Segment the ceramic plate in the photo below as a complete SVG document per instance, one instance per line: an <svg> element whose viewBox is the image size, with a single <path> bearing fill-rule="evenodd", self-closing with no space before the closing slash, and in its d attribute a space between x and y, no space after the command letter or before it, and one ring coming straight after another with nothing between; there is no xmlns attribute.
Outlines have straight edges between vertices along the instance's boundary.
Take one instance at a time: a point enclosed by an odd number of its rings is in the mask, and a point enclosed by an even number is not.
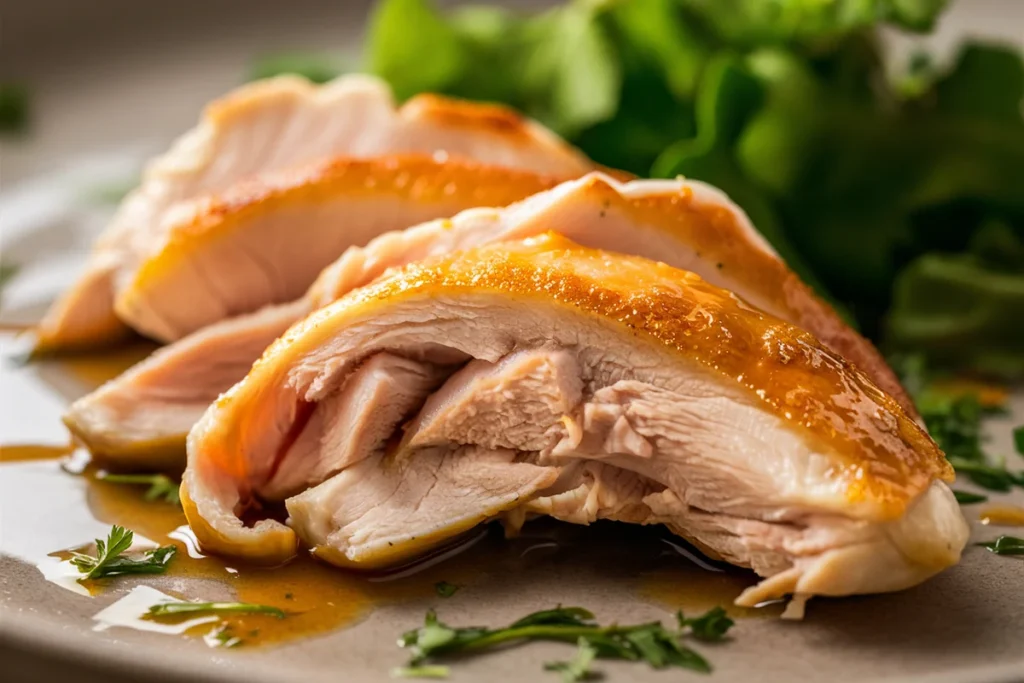
<svg viewBox="0 0 1024 683"><path fill-rule="evenodd" d="M303 561L275 570L256 570L197 556L176 506L143 500L143 488L103 482L81 456L70 452L60 416L67 404L152 349L142 346L102 356L25 364L16 327L36 320L49 301L72 279L93 236L111 213L105 197L134 178L143 159L192 122L201 103L237 83L248 57L266 49L333 46L359 31L363 9L303 2L304 11L256 2L228 33L215 30L220 20L208 3L180 3L165 24L158 16L136 34L125 35L80 12L84 30L33 47L26 39L4 48L38 84L38 128L30 141L6 147L0 210L4 262L22 266L4 291L0 325L0 656L6 681L74 680L217 681L384 681L407 660L395 638L420 624L428 607L452 625L504 624L530 611L561 604L587 606L604 622L668 621L679 608L691 614L732 600L753 576L706 562L660 531L599 524L585 530L546 523L528 524L522 537L506 542L497 529L485 529L426 562L391 575L354 576ZM780 620L780 605L738 612L733 638L722 644L697 646L714 667L714 681L1024 681L1024 562L971 546L960 565L915 589L893 595L810 602L804 622ZM112 523L136 529L140 541L178 546L173 571L156 579L118 579L91 594L69 576L65 553L104 535ZM556 644L533 644L456 663L452 681L556 681L542 663L567 657L572 649ZM290 617L248 616L227 621L158 624L137 617L160 594L195 599L239 599L281 606ZM633 664L599 663L608 681L697 680L698 673L658 672ZM1011 398L1014 414L990 422L991 451L1011 454L1010 427L1024 420L1024 393ZM965 507L977 542L1011 531L977 522L986 505ZM452 597L439 597L434 585L443 580L460 587ZM1024 506L1022 491L992 501ZM72 7L74 3L44 0L39 11Z"/></svg>

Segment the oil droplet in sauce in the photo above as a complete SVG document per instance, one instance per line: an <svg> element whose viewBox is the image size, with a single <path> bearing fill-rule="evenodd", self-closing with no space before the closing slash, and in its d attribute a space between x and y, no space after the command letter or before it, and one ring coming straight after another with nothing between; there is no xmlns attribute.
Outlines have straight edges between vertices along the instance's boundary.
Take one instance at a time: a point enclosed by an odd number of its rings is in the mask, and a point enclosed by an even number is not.
<svg viewBox="0 0 1024 683"><path fill-rule="evenodd" d="M983 509L980 514L980 520L982 524L996 526L1001 526L1024 527L1024 507L1014 505L1003 504L989 506Z"/></svg>

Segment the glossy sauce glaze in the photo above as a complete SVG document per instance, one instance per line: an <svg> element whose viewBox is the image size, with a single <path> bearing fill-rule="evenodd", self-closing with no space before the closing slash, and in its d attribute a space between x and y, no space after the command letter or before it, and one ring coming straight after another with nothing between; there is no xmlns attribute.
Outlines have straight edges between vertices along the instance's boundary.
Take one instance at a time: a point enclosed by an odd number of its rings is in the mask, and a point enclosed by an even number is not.
<svg viewBox="0 0 1024 683"><path fill-rule="evenodd" d="M993 526L1001 526L1024 527L1024 507L1014 505L1001 504L988 506L982 509L980 513L980 520L982 524Z"/></svg>
<svg viewBox="0 0 1024 683"><path fill-rule="evenodd" d="M8 486L31 485L33 498L69 500L68 487L85 487L80 509L73 509L74 524L40 520L31 531L54 538L47 561L67 560L72 550L95 554L86 534L102 536L115 523L158 545L174 544L178 549L165 574L154 577L128 577L91 581L82 586L66 561L56 583L95 596L139 586L152 586L171 598L196 601L231 600L277 607L288 613L284 620L261 614L218 615L216 620L196 619L196 614L156 620L170 627L186 621L181 637L203 639L212 647L265 645L325 633L359 622L379 606L424 600L443 608L435 586L441 581L486 591L497 583L519 582L527 592L533 582L549 581L552 572L577 577L613 572L616 584L649 602L691 614L718 605L727 606L733 615L777 614L777 610L745 610L729 606L738 594L754 582L754 575L704 560L693 550L661 529L602 523L587 528L541 520L527 524L520 537L505 540L496 525L473 531L455 544L411 565L380 574L355 574L330 567L303 553L289 563L274 567L247 565L199 553L180 507L166 502L144 500L146 486L109 483L81 450L64 459L67 449L25 446L5 449L1 473ZM136 613L114 625L152 630L136 604ZM76 526L79 542L61 547L60 527ZM116 612L116 604L101 613ZM105 628L102 615L97 630ZM600 605L586 605L600 612ZM174 628L157 632L173 634ZM126 602L134 593L121 597Z"/></svg>

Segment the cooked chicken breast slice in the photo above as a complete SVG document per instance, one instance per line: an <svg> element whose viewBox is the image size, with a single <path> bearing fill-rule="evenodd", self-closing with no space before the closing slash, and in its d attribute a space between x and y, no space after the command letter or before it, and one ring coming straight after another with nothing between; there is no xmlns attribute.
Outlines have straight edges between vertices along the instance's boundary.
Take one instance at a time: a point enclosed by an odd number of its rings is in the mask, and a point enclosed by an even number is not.
<svg viewBox="0 0 1024 683"><path fill-rule="evenodd" d="M529 171L414 155L405 155L368 159L339 159L269 175L250 183L240 183L215 199L205 200L197 210L171 226L119 292L115 305L119 317L138 332L168 343L226 318L301 298L319 273L352 245L361 245L387 231L400 229L475 206L503 206L552 186L558 181Z"/></svg>
<svg viewBox="0 0 1024 683"><path fill-rule="evenodd" d="M199 124L147 166L140 186L123 201L109 227L99 239L78 283L54 304L37 329L39 350L95 346L109 343L129 332L114 310L114 295L130 281L140 261L181 221L188 223L210 215L211 204L198 198L223 192L242 180L339 155L364 158L395 153L427 153L572 178L594 167L587 159L548 130L502 107L464 102L432 95L417 96L398 108L387 84L371 76L347 75L319 87L297 77L286 76L248 84L207 106Z"/></svg>
<svg viewBox="0 0 1024 683"><path fill-rule="evenodd" d="M133 371L72 405L66 420L83 443L128 467L146 465L137 459L137 442L180 443L182 452L188 424L196 422L209 403L243 376L258 353L302 316L377 278L387 269L421 259L502 240L521 238L554 229L583 245L651 258L697 273L707 281L730 290L769 313L810 331L828 346L856 364L913 415L913 406L897 379L871 344L851 329L785 266L750 224L744 213L721 193L697 181L636 180L623 183L597 172L537 194L508 208L476 208L446 219L379 236L363 247L353 247L322 273L300 303L284 308L271 308L213 325L174 344ZM157 416L170 403L181 420L148 420L141 426L135 418L138 410ZM208 365L207 381L195 382L193 377ZM119 431L126 437L118 444L110 440ZM219 370L233 367L233 378ZM192 418L186 417L186 404L191 404Z"/></svg>
<svg viewBox="0 0 1024 683"><path fill-rule="evenodd" d="M185 436L211 401L243 377L268 344L312 310L313 298L300 296L324 266L351 245L364 243L372 237L482 204L504 206L556 184L552 179L526 171L416 156L364 160L350 159L333 161L298 174L284 174L279 184L261 182L257 192L245 184L220 199L204 220L173 232L165 252L167 260L177 260L190 276L161 284L159 296L147 296L140 305L150 329L174 330L179 321L209 314L222 317L231 311L224 301L253 297L252 302L296 299L286 304L272 305L246 316L230 317L165 348L73 404L63 419L73 434L97 456L112 465L137 469L182 467ZM277 252L271 273L262 257L251 260L260 250ZM159 270L163 261L146 266ZM382 272L388 265L381 262L376 272Z"/></svg>
<svg viewBox="0 0 1024 683"><path fill-rule="evenodd" d="M182 491L186 516L205 550L273 562L292 556L300 539L324 559L347 566L378 567L438 545L473 521L502 516L512 523L536 512L583 524L596 519L663 524L708 552L766 577L740 598L742 605L790 593L837 595L895 590L915 584L956 562L967 540L968 528L946 483L953 475L940 450L892 397L810 334L750 306L733 294L665 264L576 246L561 237L547 235L410 264L310 315L273 344L242 381L214 403L191 432ZM391 440L404 440L318 481L323 453L288 458L296 439L324 410L341 415L347 385L367 360L383 353L434 366L448 381L422 402L417 416ZM487 452L495 465L488 475L471 482L452 473L458 458ZM267 519L247 527L241 515L284 498L290 525ZM281 494L278 481L307 481L302 493ZM340 448L337 438L325 440L321 426L320 447ZM395 521L416 513L415 523L405 530ZM511 464L547 469L512 472Z"/></svg>

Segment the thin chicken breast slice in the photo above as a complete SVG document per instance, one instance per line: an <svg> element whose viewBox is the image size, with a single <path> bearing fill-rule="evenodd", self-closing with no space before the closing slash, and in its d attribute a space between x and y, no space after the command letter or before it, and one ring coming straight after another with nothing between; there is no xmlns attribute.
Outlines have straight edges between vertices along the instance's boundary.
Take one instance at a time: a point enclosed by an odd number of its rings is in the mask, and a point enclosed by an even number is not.
<svg viewBox="0 0 1024 683"><path fill-rule="evenodd" d="M254 182L238 184L216 198L203 201L194 214L184 216L165 232L123 287L119 287L115 305L118 316L137 331L162 342L171 342L221 320L301 298L319 273L352 245L361 245L387 231L402 229L431 219L450 216L468 207L508 204L554 185L558 181L529 171L416 155L400 155L367 159L337 159L264 176Z"/></svg>
<svg viewBox="0 0 1024 683"><path fill-rule="evenodd" d="M558 236L546 235L419 262L393 272L310 315L272 345L244 379L211 406L190 434L182 492L186 515L204 550L277 562L294 554L299 537L326 560L348 566L379 566L436 545L474 519L542 513L578 523L599 519L662 524L722 559L751 568L766 579L741 597L744 604L793 592L834 595L894 590L916 584L957 561L967 540L967 526L946 483L953 475L939 448L893 398L810 334L752 307L735 295L663 263L579 247ZM310 482L308 490L291 496L275 491L297 424L340 393L364 360L382 352L443 368L469 358L466 368L451 375L404 432L405 442L317 482L313 472L320 457L290 458L287 477ZM386 551L375 525L387 528L427 494L405 472L417 462L438 475L465 448L515 452L513 462L550 470L533 490L514 477L481 490L460 490L458 506L428 504L416 526L430 534L388 533ZM290 526L268 518L248 527L241 516L284 498ZM378 491L399 487L415 499L366 517ZM503 413L516 422L499 443L490 430ZM438 476L428 495L450 501L446 478ZM357 491L361 482L370 482L365 499Z"/></svg>
<svg viewBox="0 0 1024 683"><path fill-rule="evenodd" d="M222 193L240 181L311 162L342 156L365 158L394 153L438 153L444 158L458 158L563 177L576 177L594 167L582 155L545 128L502 107L464 102L432 95L417 96L398 108L389 87L377 78L349 74L323 85L313 85L301 78L285 76L249 84L208 105L198 125L178 139L167 152L149 163L139 187L125 198L111 223L98 240L78 282L54 304L37 329L39 350L97 346L110 343L126 335L130 329L114 310L114 294L130 281L141 260L180 222L191 223L197 215L209 215L211 204L201 197Z"/></svg>
<svg viewBox="0 0 1024 683"><path fill-rule="evenodd" d="M375 279L388 269L421 259L498 241L528 237L552 228L583 245L655 259L697 273L708 282L733 291L762 310L805 329L858 366L914 416L913 407L897 379L873 346L849 327L786 266L756 232L743 212L720 192L694 180L636 180L622 183L599 172L568 182L505 208L473 208L454 217L379 236L364 247L353 247L322 273L298 306L270 309L213 325L174 344L162 355L142 362L137 374L126 375L73 405L67 416L77 435L91 448L96 441L92 433L113 434L119 429L118 414L105 404L144 405L150 413L159 414L162 403L178 395L191 402L194 423L214 398L231 384L204 383L204 392L179 383L174 366L239 368L238 381L258 354L238 358L243 349L263 348L303 315ZM127 412L123 414L125 466L134 466L135 441L184 444L186 420L167 422L145 435ZM184 401L173 400L174 407L184 419ZM117 449L103 448L103 454L117 458ZM138 382L140 376L159 378L160 382Z"/></svg>
<svg viewBox="0 0 1024 683"><path fill-rule="evenodd" d="M274 193L272 183L263 183L264 200L248 203L249 192L244 188L227 196L213 232L228 239L262 242L268 235L261 227L290 234L288 252L305 254L305 264L292 262L297 279L261 273L258 298L277 291L276 299L296 297L296 282L307 287L323 265L350 245L436 217L450 215L479 204L506 205L555 184L551 179L530 172L457 161L443 162L424 157L405 156L368 160L346 159L319 166L310 175L316 182L284 183L281 196ZM211 401L243 377L269 343L311 310L310 298L299 298L289 303L270 306L248 315L228 318L163 349L71 405L63 420L77 439L108 464L131 469L182 467L185 436ZM146 305L152 323L173 327L181 312L190 311L217 310L224 299L205 299L194 290L201 286L202 272L215 272L219 257L231 259L230 243L199 256L185 247L183 258L197 269L192 281L179 282ZM291 191L296 188L318 197L325 192L331 197L316 209ZM250 215L276 200L269 221L262 221ZM236 280L221 287L241 295L251 288ZM305 219L292 224L290 207L302 207ZM236 219L247 228L225 230Z"/></svg>

